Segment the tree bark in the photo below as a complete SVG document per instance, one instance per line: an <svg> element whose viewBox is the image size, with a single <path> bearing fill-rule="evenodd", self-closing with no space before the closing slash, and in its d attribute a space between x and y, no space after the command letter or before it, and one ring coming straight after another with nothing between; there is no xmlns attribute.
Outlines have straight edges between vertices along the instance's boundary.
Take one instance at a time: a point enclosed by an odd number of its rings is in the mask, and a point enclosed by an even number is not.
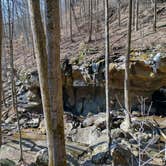
<svg viewBox="0 0 166 166"><path fill-rule="evenodd" d="M98 32L99 28L99 21L100 23L99 16L100 18L99 11L99 0L96 0L97 11L96 18L97 22L96 20L96 32Z"/></svg>
<svg viewBox="0 0 166 166"><path fill-rule="evenodd" d="M67 0L65 0L65 25L66 23L65 27L66 37L68 34L68 30L67 32L68 27L67 23L68 25L68 19L67 21L68 17L67 15L68 13L68 9Z"/></svg>
<svg viewBox="0 0 166 166"><path fill-rule="evenodd" d="M92 13L93 15L92 6L92 0L90 0L89 3L89 37L88 42L91 42L92 38Z"/></svg>
<svg viewBox="0 0 166 166"><path fill-rule="evenodd" d="M158 1L154 0L154 16L153 27L153 31L156 32L156 28L157 16L157 2Z"/></svg>
<svg viewBox="0 0 166 166"><path fill-rule="evenodd" d="M71 9L72 2L71 1L73 0L69 0L69 13L70 27L70 38L71 42L73 42L73 38L72 29L72 7Z"/></svg>
<svg viewBox="0 0 166 166"><path fill-rule="evenodd" d="M2 13L1 0L0 1L0 101L2 101L2 97L1 99L2 93L2 67L1 63L2 57L2 23L3 25L2 17ZM0 148L2 144L2 134L1 125L2 111L2 102L0 102Z"/></svg>
<svg viewBox="0 0 166 166"><path fill-rule="evenodd" d="M139 12L139 0L136 0L136 4L135 17L135 31L138 31L138 26Z"/></svg>
<svg viewBox="0 0 166 166"><path fill-rule="evenodd" d="M106 104L106 119L107 127L108 141L107 139L108 143L108 150L110 153L111 139L111 119L112 121L110 114L109 101L110 103L109 95L110 97L109 90L109 27L108 10L108 0L105 0L105 88Z"/></svg>
<svg viewBox="0 0 166 166"><path fill-rule="evenodd" d="M65 156L61 157L62 152L60 152L61 148L58 147L62 146L62 150L63 150L64 144L62 145L58 145L60 141L58 140L60 139L65 140L63 139L65 138L62 139L61 134L63 131L63 128L60 128L57 130L55 130L55 124L57 127L57 122L59 122L59 119L63 119L61 117L57 117L57 114L54 113L52 107L51 102L55 102L51 100L50 99L49 87L48 78L49 80L48 73L48 58L46 48L46 39L42 22L40 8L40 0L29 0L28 2L30 15L31 19L31 26L32 30L35 49L35 53L37 62L37 65L39 76L40 85L41 93L43 108L45 120L47 137L47 142L49 158L49 166L56 166L65 165ZM55 44L55 46L59 45L59 40L58 39L57 43L53 43ZM58 161L63 159L63 164L60 164L62 163ZM55 12L55 16L57 17L60 15L56 13ZM47 26L49 23L51 24L47 19ZM49 43L48 45L48 49L51 47ZM53 121L53 119L58 119L58 121ZM59 17L58 20L52 22L54 22L58 21L58 25L59 23ZM55 5L51 7L60 7ZM52 70L56 70L56 66L55 68L52 68ZM57 87L57 81L55 85L53 86ZM58 30L58 33L60 33L60 30ZM56 59L52 59L53 62ZM61 122L63 126L63 120ZM55 37L57 36L52 36Z"/></svg>
<svg viewBox="0 0 166 166"><path fill-rule="evenodd" d="M131 43L131 35L132 19L132 0L129 0L129 8L128 23L128 31L127 46L127 54L125 60L125 73L124 88L124 94L125 106L126 116L126 120L128 124L128 129L130 126L131 121L130 118L130 72L129 67L130 63L130 59Z"/></svg>
<svg viewBox="0 0 166 166"><path fill-rule="evenodd" d="M83 17L83 21L85 25L86 21L86 0L84 0L83 3L83 14L84 12Z"/></svg>
<svg viewBox="0 0 166 166"><path fill-rule="evenodd" d="M15 74L14 63L13 43L14 27L14 16L15 18L14 13L15 13L14 10L14 1L12 0L12 2L11 4L9 0L7 0L8 12L8 24L9 40L9 52L10 60L11 76L11 82L12 98L12 107L15 113L16 113L17 119L17 125L19 136L20 153L20 161L23 161L23 155L22 140L20 124L19 119L19 115L17 105L17 96L15 80L15 76L16 72Z"/></svg>
<svg viewBox="0 0 166 166"><path fill-rule="evenodd" d="M66 165L66 157L65 159L66 154L65 149L64 128L63 112L62 91L62 79L61 75L60 58L60 35L59 14L59 1L57 0L47 0L45 1L46 23L46 35L47 45L48 65L48 80L49 84L50 102L52 117L52 121L53 125L52 127L53 135L54 161L54 166L62 166Z"/></svg>
<svg viewBox="0 0 166 166"><path fill-rule="evenodd" d="M135 25L135 0L132 0L132 22L134 28Z"/></svg>
<svg viewBox="0 0 166 166"><path fill-rule="evenodd" d="M117 12L118 20L118 24L119 28L121 25L121 4L120 0L118 0L118 1L117 4L118 2L117 8Z"/></svg>
<svg viewBox="0 0 166 166"><path fill-rule="evenodd" d="M74 4L71 4L71 9L73 13L73 17L75 21L75 24L80 35L81 35L81 31L79 27L79 24L77 23L79 23L77 18L76 15L74 8Z"/></svg>

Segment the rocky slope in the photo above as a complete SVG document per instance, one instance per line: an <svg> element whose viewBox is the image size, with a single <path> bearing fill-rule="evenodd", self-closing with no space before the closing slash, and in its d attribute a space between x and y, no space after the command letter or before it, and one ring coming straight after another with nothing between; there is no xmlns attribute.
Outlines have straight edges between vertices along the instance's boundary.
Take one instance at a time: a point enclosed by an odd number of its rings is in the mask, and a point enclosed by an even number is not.
<svg viewBox="0 0 166 166"><path fill-rule="evenodd" d="M146 11L143 7L140 12L140 22L139 32L132 31L132 46L130 72L131 97L132 109L132 126L130 131L124 132L122 124L124 118L123 101L124 63L127 28L127 8L122 8L121 27L118 27L118 23L116 18L116 14L110 17L110 42L110 61L109 70L110 78L109 83L111 98L110 105L114 112L111 135L113 139L113 147L111 147L115 164L126 166L133 165L138 165L140 150L142 159L145 162L154 157L147 165L164 165L165 130L165 118L147 115L157 113L164 116L166 107L165 103L166 99L165 91L166 79L166 68L165 64L166 60L165 29L166 31L165 18L166 10L164 2L158 6L158 12L157 33L152 32L152 26L153 12L151 8ZM63 88L64 110L67 158L70 165L81 165L89 166L110 164L110 156L106 153L107 143L107 134L105 118L104 67L104 41L103 36L104 32L103 15L103 10L100 11L101 18L98 32L93 32L92 41L87 44L87 33L86 29L87 25L82 26L80 35L74 28L74 43L64 36L62 29L61 53ZM19 41L15 41L15 61L17 77L17 92L20 122L23 135L23 139L24 157L28 165L35 166L46 166L48 161L48 155L46 147L46 141L44 120L42 112L41 100L38 76L34 59L31 50L25 47L23 51L22 47L23 40L20 37ZM8 158L16 162L19 160L19 148L16 115L10 108L11 102L10 87L10 81L4 80L4 99L3 122L2 126L3 130L3 138L4 144L0 150L0 164L15 165L12 161L4 159ZM6 78L11 78L8 73ZM138 145L141 141L141 146Z"/></svg>

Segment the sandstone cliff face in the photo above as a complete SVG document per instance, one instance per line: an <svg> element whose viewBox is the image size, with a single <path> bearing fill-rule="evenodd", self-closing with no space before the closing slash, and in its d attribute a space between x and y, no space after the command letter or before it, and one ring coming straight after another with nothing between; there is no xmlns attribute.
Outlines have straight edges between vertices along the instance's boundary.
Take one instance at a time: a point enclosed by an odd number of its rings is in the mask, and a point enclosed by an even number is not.
<svg viewBox="0 0 166 166"><path fill-rule="evenodd" d="M155 73L155 70L154 72L153 64L148 64L148 60L144 60L144 59L140 60L134 59L131 60L130 69L130 79L131 91L136 93L136 92L144 94L144 93L148 92L152 92L160 88L161 87L166 85L166 57L162 57L160 60L159 65ZM85 67L86 68L85 70L87 71L83 72L79 67L73 67L72 78L73 76L73 85L75 86L87 86L92 85L102 87L104 87L104 65L102 60L98 62L97 61L98 68L99 70L95 73L88 73L89 69ZM110 89L117 90L123 90L124 80L124 64L119 58L119 62L110 63L109 67L110 75ZM93 75L97 76L94 78L97 80L93 80ZM72 85L67 83L67 87L68 86ZM123 59L125 58L120 58ZM87 66L90 67L92 66Z"/></svg>
<svg viewBox="0 0 166 166"><path fill-rule="evenodd" d="M105 85L104 76L104 59L87 64L83 64L80 66L71 64L66 68L62 68L63 90L64 109L67 111L71 111L77 114L86 115L90 113L96 113L105 111L105 90L104 83ZM163 54L160 59L159 63L154 63L149 56L140 58L141 56L138 58L131 56L130 75L130 79L131 91L130 96L132 105L139 103L138 97L148 97L151 101L152 94L161 87L166 86L166 58ZM116 109L120 107L119 103L120 102L123 105L123 96L124 74L124 57L122 56L114 60L114 62L109 64L110 79L109 83L111 100L110 103L112 108ZM35 82L34 79L37 75L34 76L34 70L32 74L28 75L29 78L27 88L21 88L24 89L28 89L33 92L33 93L26 92L25 94L34 94L34 87L38 89L39 84L37 80ZM29 103L34 101L27 101ZM27 100L31 97L27 97ZM118 98L119 102L116 102Z"/></svg>
<svg viewBox="0 0 166 166"><path fill-rule="evenodd" d="M104 111L105 105L105 99L104 101L105 96L104 89L104 60L101 60L97 62L96 61L97 71L93 72L90 68L94 66L93 62L91 65L78 67L79 66L73 66L72 77L63 77L65 89L69 99L66 98L73 107L75 102L76 107L77 112L78 110L78 106L81 111L78 112L84 112L86 114L89 112L97 112ZM132 105L138 103L138 97L142 96L143 97L147 97L151 99L153 93L160 88L166 85L166 57L163 55L160 57L159 62L154 62L153 60L155 56L151 57L146 55L137 58L133 56L131 58L130 73L130 77L131 93L130 93ZM120 102L123 104L123 98L124 76L124 57L120 57L114 62L109 64L110 80L110 91L111 99L110 103L116 108L119 104L115 101L118 97ZM92 109L94 111L88 111ZM92 105L88 103L93 103Z"/></svg>
<svg viewBox="0 0 166 166"><path fill-rule="evenodd" d="M131 61L130 70L130 78L131 92L135 93L136 94L141 94L146 96L146 93L153 93L153 92L161 87L166 85L166 64L165 66L166 58L162 58L164 59L161 59L160 65L156 73L153 71L153 67L151 65L147 64L143 61L141 61L135 60ZM116 89L119 90L123 89L124 69L124 65L112 64L110 64L110 84L112 89Z"/></svg>

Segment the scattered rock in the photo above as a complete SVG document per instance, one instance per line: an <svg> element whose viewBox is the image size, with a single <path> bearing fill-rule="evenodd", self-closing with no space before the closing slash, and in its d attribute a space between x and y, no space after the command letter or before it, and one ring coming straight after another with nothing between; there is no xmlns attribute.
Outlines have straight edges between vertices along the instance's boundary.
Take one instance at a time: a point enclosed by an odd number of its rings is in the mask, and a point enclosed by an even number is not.
<svg viewBox="0 0 166 166"><path fill-rule="evenodd" d="M100 135L101 134L97 131L95 126L91 126L84 128L80 128L76 129L76 133L72 135L72 140L73 142L77 142L86 144L90 144L89 145L95 142Z"/></svg>
<svg viewBox="0 0 166 166"><path fill-rule="evenodd" d="M124 147L117 145L112 149L112 153L113 161L115 166L129 166L131 165L136 166L138 165L137 161L135 157L130 151L129 149L125 149Z"/></svg>
<svg viewBox="0 0 166 166"><path fill-rule="evenodd" d="M84 120L82 124L83 127L86 127L91 126L95 123L94 122L96 119L92 116L93 117L89 117Z"/></svg>
<svg viewBox="0 0 166 166"><path fill-rule="evenodd" d="M100 153L108 151L107 150L108 146L107 142L102 142L98 143L95 144L94 142L95 145L90 148L93 149L92 155L96 155Z"/></svg>
<svg viewBox="0 0 166 166"><path fill-rule="evenodd" d="M16 119L15 115L14 114L13 116L9 116L5 121L5 123L12 123L17 120Z"/></svg>
<svg viewBox="0 0 166 166"><path fill-rule="evenodd" d="M111 131L111 135L112 139L123 138L125 138L125 134L123 130L119 128L115 129L112 129Z"/></svg>
<svg viewBox="0 0 166 166"><path fill-rule="evenodd" d="M48 151L46 148L41 150L37 153L36 158L36 162L35 163L39 166L48 166Z"/></svg>
<svg viewBox="0 0 166 166"><path fill-rule="evenodd" d="M66 123L64 124L65 130L65 134L67 138L71 132L71 131L73 128L73 124L71 123Z"/></svg>
<svg viewBox="0 0 166 166"><path fill-rule="evenodd" d="M82 126L85 127L91 126L94 125L98 128L102 128L102 130L105 129L106 125L105 123L106 119L106 114L104 113L99 113L95 115L92 115L88 117L83 121Z"/></svg>
<svg viewBox="0 0 166 166"><path fill-rule="evenodd" d="M27 122L26 123L24 127L27 128L38 128L40 123L40 118L34 118L29 121Z"/></svg>
<svg viewBox="0 0 166 166"><path fill-rule="evenodd" d="M108 152L101 152L103 153L99 153L93 156L92 157L92 163L99 165L104 164L109 164L109 166L112 162L112 159Z"/></svg>

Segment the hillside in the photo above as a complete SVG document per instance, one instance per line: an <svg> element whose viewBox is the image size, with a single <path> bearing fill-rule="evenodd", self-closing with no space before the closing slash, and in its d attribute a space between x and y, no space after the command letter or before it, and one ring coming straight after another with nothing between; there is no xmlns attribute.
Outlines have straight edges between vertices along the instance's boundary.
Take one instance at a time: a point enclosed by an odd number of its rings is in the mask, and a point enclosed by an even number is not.
<svg viewBox="0 0 166 166"><path fill-rule="evenodd" d="M108 81L109 101L110 129L110 133L108 133L105 90L105 47L104 6L103 1L98 0L93 2L91 9L92 14L90 18L89 1L76 0L73 6L65 3L67 1L61 1L60 15L61 19L60 24L61 37L60 41L60 50L61 72L57 77L53 85L48 81L51 77L44 75L38 73L35 54L38 55L33 42L34 35L30 29L30 19L33 19L24 10L28 10L27 4L22 3L24 13L28 15L28 20L23 32L18 28L21 23L23 17L18 14L15 23L15 34L13 39L14 73L14 77L16 88L16 104L18 109L18 113L12 108L11 63L10 54L11 49L7 29L6 29L3 42L2 73L3 77L2 104L2 131L3 143L0 149L0 166L48 166L48 162L49 158L48 149L53 147L48 146L48 129L46 125L46 119L45 104L41 105L44 99L41 88L45 88L50 86L56 88L47 91L47 96L50 100L57 97L61 88L63 94L60 93L60 98L54 102L45 102L48 110L53 121L48 121L49 125L52 124L51 133L54 133L53 138L61 138L56 135L64 133L66 155L67 165L72 166L84 166L111 165L114 161L114 166L164 166L166 162L165 156L166 130L166 39L166 1L159 0L157 6L157 27L155 33L153 27L154 12L153 5L147 1L141 0L140 4L138 24L137 32L132 19L131 48L129 71L130 91L130 113L127 112L124 105L124 93L125 59L127 52L128 16L128 0L123 1L120 10L120 27L118 20L117 1L113 0L109 1L109 36L110 41L109 46L110 50L109 59ZM20 163L20 148L18 122L21 130L21 142L23 149L23 156L24 160ZM43 4L40 4L44 28L48 26L44 21ZM64 129L55 124L60 118L64 124ZM129 129L126 120L126 115L130 115L131 125ZM69 19L70 13L72 16L72 41L70 34L71 25ZM58 106L62 103L61 112L62 117L58 116ZM111 139L112 143L108 150L108 135ZM43 68L53 72L58 70L55 65L55 70L52 68ZM92 24L92 33L91 39L89 42L89 32ZM38 80L42 76L46 86L41 86L42 81ZM60 79L62 75L62 84L59 88ZM55 96L49 95L55 90ZM16 5L18 8L19 1L16 1ZM55 103L55 110L51 106ZM56 126L58 131L52 130ZM69 12L71 7L72 14ZM55 146L59 145L57 141Z"/></svg>

